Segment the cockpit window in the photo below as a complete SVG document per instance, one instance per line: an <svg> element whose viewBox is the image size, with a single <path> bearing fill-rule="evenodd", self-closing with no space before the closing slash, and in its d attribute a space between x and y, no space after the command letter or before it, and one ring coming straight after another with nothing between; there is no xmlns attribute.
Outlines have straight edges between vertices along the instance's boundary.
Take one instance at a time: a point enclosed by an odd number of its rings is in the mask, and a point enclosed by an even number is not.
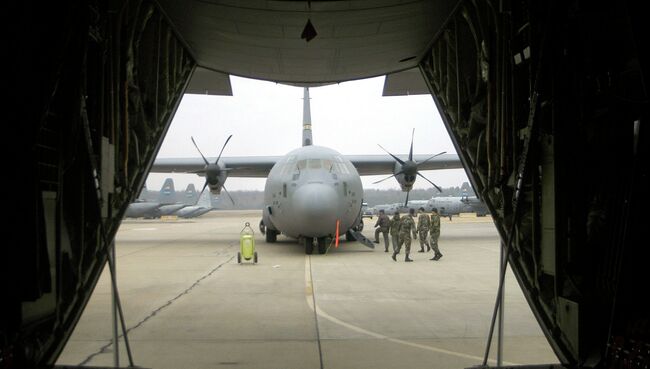
<svg viewBox="0 0 650 369"><path fill-rule="evenodd" d="M304 170L307 166L307 160L300 160L299 162L298 160L297 166L298 170Z"/></svg>
<svg viewBox="0 0 650 369"><path fill-rule="evenodd" d="M327 159L323 159L322 164L323 162L323 168L329 171L334 171L333 164L331 160Z"/></svg>
<svg viewBox="0 0 650 369"><path fill-rule="evenodd" d="M307 161L307 165L309 169L318 169L322 168L322 163L320 159L308 159Z"/></svg>

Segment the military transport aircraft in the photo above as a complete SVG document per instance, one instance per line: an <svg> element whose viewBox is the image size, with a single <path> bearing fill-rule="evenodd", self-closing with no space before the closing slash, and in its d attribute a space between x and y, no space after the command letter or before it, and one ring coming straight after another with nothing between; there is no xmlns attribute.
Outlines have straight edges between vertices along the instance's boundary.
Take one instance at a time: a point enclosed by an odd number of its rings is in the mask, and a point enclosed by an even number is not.
<svg viewBox="0 0 650 369"><path fill-rule="evenodd" d="M475 196L465 196L443 197L433 197L427 202L426 209L430 211L434 208L436 208L441 216L449 217L451 221L452 215L458 215L461 213L476 213L477 216L486 216L489 212L487 206L479 199Z"/></svg>
<svg viewBox="0 0 650 369"><path fill-rule="evenodd" d="M164 183L157 197L157 201L148 201L141 196L137 202L130 203L125 214L125 218L159 218L162 216L175 215L184 218L193 218L204 214L213 209L208 195L206 200L201 200L196 192L194 184L188 184L187 188L182 194L180 201L174 188L174 184L172 178L167 178Z"/></svg>
<svg viewBox="0 0 650 369"><path fill-rule="evenodd" d="M461 213L476 213L477 216L484 216L490 213L485 203L475 195L470 196L469 192L475 193L468 182L464 182L460 187L463 192L461 196L445 197L433 197L427 201L425 208L430 211L435 207L440 215L447 217L451 220L453 215L458 215Z"/></svg>
<svg viewBox="0 0 650 369"><path fill-rule="evenodd" d="M210 211L214 210L211 199L212 194L208 192L201 193L197 201L197 195L193 184L189 184L187 189L185 195L191 203L176 212L175 215L182 218L194 218L202 215Z"/></svg>
<svg viewBox="0 0 650 369"><path fill-rule="evenodd" d="M176 194L173 181L171 178L167 178L164 182L156 201L148 201L140 199L137 201L129 204L125 213L125 218L157 218L164 215L170 215L186 206L186 203L177 203L176 198Z"/></svg>
<svg viewBox="0 0 650 369"><path fill-rule="evenodd" d="M259 228L265 232L266 242L275 242L279 233L298 240L305 245L306 254L312 254L316 242L319 253L325 253L331 239L345 233L347 240L354 238L370 247L375 247L359 231L362 226L362 215L363 191L360 175L393 174L383 180L394 177L408 196L417 176L423 177L418 170L462 168L462 163L456 154L413 155L413 140L407 160L389 153L390 156L378 155L345 156L327 147L313 145L309 96L309 89L304 87L302 146L281 157L221 157L223 150L232 136L228 137L216 160L207 160L193 140L201 159L179 158L161 158L155 160L150 172L188 172L205 176L206 180L202 192L208 185L212 193L219 194L228 176L237 177L267 177L264 193L263 217Z"/></svg>

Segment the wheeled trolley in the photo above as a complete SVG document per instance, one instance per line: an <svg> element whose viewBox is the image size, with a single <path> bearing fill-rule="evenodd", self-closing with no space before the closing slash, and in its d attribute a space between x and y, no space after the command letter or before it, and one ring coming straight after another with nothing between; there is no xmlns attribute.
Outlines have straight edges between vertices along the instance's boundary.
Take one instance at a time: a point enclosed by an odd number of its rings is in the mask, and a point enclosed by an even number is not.
<svg viewBox="0 0 650 369"><path fill-rule="evenodd" d="M253 259L254 264L258 262L258 256L255 248L254 231L250 226L250 222L246 222L244 227L240 233L240 250L237 255L237 262L242 264L242 258L247 261Z"/></svg>

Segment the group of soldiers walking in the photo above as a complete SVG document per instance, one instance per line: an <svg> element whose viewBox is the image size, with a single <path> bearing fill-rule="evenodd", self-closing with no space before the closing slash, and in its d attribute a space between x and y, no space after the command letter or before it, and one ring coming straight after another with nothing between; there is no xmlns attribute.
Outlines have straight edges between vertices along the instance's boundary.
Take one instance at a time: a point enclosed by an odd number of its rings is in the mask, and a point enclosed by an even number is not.
<svg viewBox="0 0 650 369"><path fill-rule="evenodd" d="M411 262L413 261L409 256L411 249L412 234L413 239L418 239L419 235L420 249L418 252L428 252L433 249L434 255L430 260L438 260L443 256L438 247L438 239L440 235L440 217L436 208L433 208L430 216L426 214L425 209L421 207L418 214L417 225L414 218L415 214L415 209L409 209L409 213L402 218L397 210L391 220L382 209L379 212L379 217L375 225L375 243L379 243L379 233L383 233L385 248L385 252L389 252L389 233L392 239L393 250L392 259L397 262L397 256L400 252L403 244L405 251L405 262Z"/></svg>

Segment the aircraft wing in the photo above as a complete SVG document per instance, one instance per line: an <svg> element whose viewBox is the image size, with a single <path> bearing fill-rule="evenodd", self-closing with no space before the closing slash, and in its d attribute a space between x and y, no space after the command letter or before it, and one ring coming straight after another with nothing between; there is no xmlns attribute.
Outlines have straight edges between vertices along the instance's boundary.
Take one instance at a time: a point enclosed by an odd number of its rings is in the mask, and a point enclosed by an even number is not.
<svg viewBox="0 0 650 369"><path fill-rule="evenodd" d="M221 157L218 164L222 167L228 169L228 177L249 177L253 178L258 177L263 178L267 177L274 164L282 158L281 156L262 156L256 157L253 156L249 157ZM204 170L205 164L201 157L197 158L159 158L155 160L151 168L150 172L159 173L194 173ZM213 163L217 158L206 158L209 162Z"/></svg>
<svg viewBox="0 0 650 369"><path fill-rule="evenodd" d="M352 162L360 175L377 175L392 174L396 163L395 159L388 155L346 155L345 157ZM460 158L455 154L443 154L417 166L419 170L455 169L463 167ZM424 161L434 154L429 155L413 155L413 160L419 163ZM395 155L406 162L409 155Z"/></svg>
<svg viewBox="0 0 650 369"><path fill-rule="evenodd" d="M221 166L227 168L229 177L235 177L266 178L274 164L283 156L252 156L250 157L222 157L219 162ZM346 159L350 160L360 175L377 175L392 174L396 163L395 159L388 155L345 155ZM204 161L200 158L159 158L155 160L150 172L159 173L195 173L203 170L205 165ZM456 169L463 167L459 157L455 154L443 154L419 165L418 170ZM424 161L433 155L414 155L413 159L419 163ZM396 155L403 160L407 160L408 155ZM210 162L214 162L215 158L206 158Z"/></svg>

